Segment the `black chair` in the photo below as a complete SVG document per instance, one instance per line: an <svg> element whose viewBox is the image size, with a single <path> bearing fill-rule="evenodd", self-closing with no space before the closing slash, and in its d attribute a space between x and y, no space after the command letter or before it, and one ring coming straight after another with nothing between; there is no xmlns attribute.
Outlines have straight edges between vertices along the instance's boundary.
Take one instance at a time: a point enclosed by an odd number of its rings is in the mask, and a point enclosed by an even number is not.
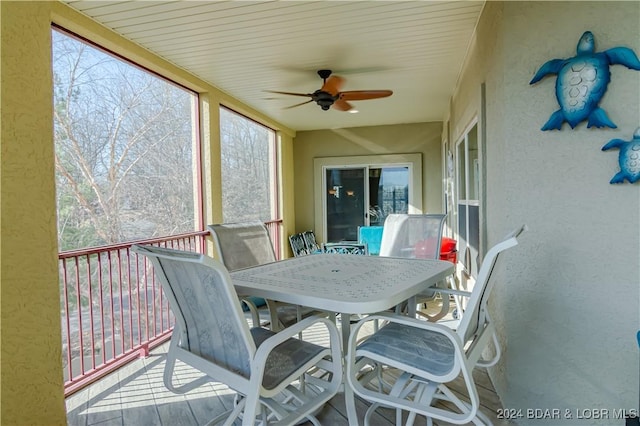
<svg viewBox="0 0 640 426"><path fill-rule="evenodd" d="M307 250L303 236L301 233L289 235L289 240L292 251L294 256L297 257L309 254L308 250Z"/></svg>

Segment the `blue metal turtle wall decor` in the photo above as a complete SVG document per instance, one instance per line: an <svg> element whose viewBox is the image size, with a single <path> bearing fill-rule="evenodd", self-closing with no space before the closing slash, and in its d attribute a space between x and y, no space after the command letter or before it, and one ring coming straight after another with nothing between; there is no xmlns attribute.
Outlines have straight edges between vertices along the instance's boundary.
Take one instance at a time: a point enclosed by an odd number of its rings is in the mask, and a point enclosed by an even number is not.
<svg viewBox="0 0 640 426"><path fill-rule="evenodd" d="M613 139L601 148L604 151L614 148L619 148L619 163L621 170L610 181L611 184L618 183L623 183L625 179L632 183L634 183L640 179L640 127L638 127L633 134L633 139L630 141L625 141L621 139Z"/></svg>
<svg viewBox="0 0 640 426"><path fill-rule="evenodd" d="M556 97L561 108L553 113L541 130L545 131L555 129L561 130L562 124L566 121L573 128L582 121L588 120L588 127L617 127L598 105L604 94L610 81L611 74L609 69L610 65L620 64L635 70L640 70L640 61L632 49L624 47L615 47L602 52L595 52L595 43L593 33L587 30L581 37L577 45L577 55L568 59L554 59L547 62L541 67L529 84L533 84L550 74L557 74L555 89Z"/></svg>

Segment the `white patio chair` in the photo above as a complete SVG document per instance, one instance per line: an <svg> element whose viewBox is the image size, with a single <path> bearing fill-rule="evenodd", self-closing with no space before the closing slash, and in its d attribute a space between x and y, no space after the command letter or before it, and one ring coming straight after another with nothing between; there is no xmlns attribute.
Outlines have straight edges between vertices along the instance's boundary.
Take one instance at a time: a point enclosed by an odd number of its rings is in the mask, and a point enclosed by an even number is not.
<svg viewBox="0 0 640 426"><path fill-rule="evenodd" d="M379 256L410 258L439 259L443 228L446 214L390 214L386 218L383 230ZM418 310L417 314L424 317L430 321L436 321L444 317L449 312L449 296L442 297L442 306L440 312L434 315L428 315ZM418 305L434 299L436 291L430 290L417 295ZM438 287L446 286L446 283L439 283Z"/></svg>
<svg viewBox="0 0 640 426"><path fill-rule="evenodd" d="M439 255L439 250L443 227L443 225L446 215L442 214L391 214L386 217L383 229L380 250L380 256L394 257L415 258L415 257L437 259Z"/></svg>
<svg viewBox="0 0 640 426"><path fill-rule="evenodd" d="M500 253L518 244L517 238L527 227L523 226L514 231L488 251L478 274L478 279L459 325L455 331L442 324L432 323L405 316L384 313L370 316L356 325L349 339L347 365L347 381L356 394L372 403L365 416L365 425L369 424L372 413L380 406L396 408L396 422L401 423L403 410L409 412L406 424L412 425L417 414L427 417L427 424L432 425L432 418L458 424L473 423L477 424L492 423L479 410L479 398L472 374L474 368L494 366L500 356L500 349L493 324L487 310L487 301L494 284L493 273ZM389 323L358 344L358 332L363 325L372 320L383 320ZM464 381L470 402L465 402L446 386L461 375ZM398 375L389 388L379 383L380 371L384 369L397 369ZM492 341L495 355L486 361L482 355ZM449 401L445 404L436 405L440 401ZM389 380L389 374L385 374L385 380Z"/></svg>
<svg viewBox="0 0 640 426"><path fill-rule="evenodd" d="M230 272L240 269L277 261L268 230L262 222L251 222L215 224L208 226L221 261ZM308 308L270 300L265 300L266 304L269 310L271 329L277 331L287 327L302 319L315 315L326 315L326 313ZM254 325L260 324L255 319L259 315L255 298L241 296L242 301L248 306L252 313ZM258 303L263 300L259 298Z"/></svg>
<svg viewBox="0 0 640 426"><path fill-rule="evenodd" d="M210 380L226 384L238 394L233 408L212 420L209 424L216 424L225 421L226 426L241 418L243 425L253 425L258 417L261 424L292 425L307 417L314 425L320 425L312 414L337 393L342 377L340 338L336 326L326 318L311 317L277 333L261 327L248 327L227 269L219 261L201 254L157 247L134 245L131 249L136 253L147 257L152 263L175 316L175 324L165 366L164 381L166 387L176 393L184 393ZM293 338L296 334L316 324L323 324L329 332L330 343L328 348ZM208 375L177 387L172 382L177 359Z"/></svg>

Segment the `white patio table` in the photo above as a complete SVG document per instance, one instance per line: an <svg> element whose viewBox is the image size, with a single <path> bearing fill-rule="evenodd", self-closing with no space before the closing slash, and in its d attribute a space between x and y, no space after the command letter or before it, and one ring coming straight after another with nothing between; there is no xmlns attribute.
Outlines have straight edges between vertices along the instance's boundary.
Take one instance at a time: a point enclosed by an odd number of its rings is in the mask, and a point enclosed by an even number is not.
<svg viewBox="0 0 640 426"><path fill-rule="evenodd" d="M350 332L350 315L375 313L389 309L409 299L409 308L416 309L415 296L453 273L454 265L447 261L338 254L317 254L298 257L239 270L232 272L231 276L238 294L247 294L341 314L343 352L347 346ZM349 425L358 425L352 390L345 383L345 396ZM408 314L415 315L415 311Z"/></svg>

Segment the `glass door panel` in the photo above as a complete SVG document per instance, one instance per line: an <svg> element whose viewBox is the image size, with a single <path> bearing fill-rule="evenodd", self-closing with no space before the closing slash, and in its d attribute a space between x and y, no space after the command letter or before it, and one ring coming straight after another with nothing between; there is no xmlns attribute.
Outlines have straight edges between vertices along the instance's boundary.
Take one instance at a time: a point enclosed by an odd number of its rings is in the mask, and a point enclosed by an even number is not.
<svg viewBox="0 0 640 426"><path fill-rule="evenodd" d="M369 224L372 226L382 226L387 216L393 213L408 213L409 199L409 166L403 167L373 167L369 169Z"/></svg>
<svg viewBox="0 0 640 426"><path fill-rule="evenodd" d="M365 183L367 169L363 167L357 168L327 168L325 172L326 192L326 222L327 242L357 241L357 227L366 225L365 208L365 202L367 198Z"/></svg>
<svg viewBox="0 0 640 426"><path fill-rule="evenodd" d="M468 165L469 179L469 185L467 199L472 200L479 200L479 180L480 176L479 163L478 134L476 125L469 132L467 136Z"/></svg>

